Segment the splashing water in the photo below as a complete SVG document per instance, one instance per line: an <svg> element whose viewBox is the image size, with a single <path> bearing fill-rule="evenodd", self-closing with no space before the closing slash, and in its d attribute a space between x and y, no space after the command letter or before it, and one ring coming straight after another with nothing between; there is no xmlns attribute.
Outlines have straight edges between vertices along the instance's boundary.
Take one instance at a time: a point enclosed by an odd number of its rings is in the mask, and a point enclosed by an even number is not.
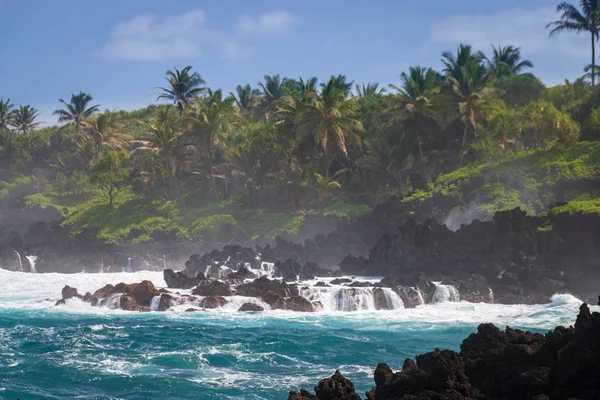
<svg viewBox="0 0 600 400"><path fill-rule="evenodd" d="M37 273L36 267L36 262L38 257L34 255L25 256L29 262L30 266L30 272L33 273Z"/></svg>
<svg viewBox="0 0 600 400"><path fill-rule="evenodd" d="M443 285L439 282L431 282L436 286L436 290L433 296L432 303L460 302L460 296L458 290L454 286L450 285Z"/></svg>
<svg viewBox="0 0 600 400"><path fill-rule="evenodd" d="M18 251L14 251L14 252L16 255L18 260L20 272L24 272L22 261L22 259L20 253Z"/></svg>

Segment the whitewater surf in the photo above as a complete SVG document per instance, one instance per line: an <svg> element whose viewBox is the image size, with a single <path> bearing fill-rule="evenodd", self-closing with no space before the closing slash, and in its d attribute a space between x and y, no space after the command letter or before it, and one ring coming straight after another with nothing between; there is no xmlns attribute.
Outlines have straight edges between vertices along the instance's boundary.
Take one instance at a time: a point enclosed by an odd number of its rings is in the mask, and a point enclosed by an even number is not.
<svg viewBox="0 0 600 400"><path fill-rule="evenodd" d="M315 287L316 281L303 283L302 295L324 303L323 312L311 313L271 310L260 313L241 313L236 310L247 298L232 297L223 309L189 313L182 307L174 307L166 312L137 313L104 307L93 307L77 299L69 299L64 306L53 306L63 286L68 284L84 291L92 291L108 283L150 280L158 287L166 286L161 272L150 271L92 274L35 274L0 270L0 399L44 398L49 399L81 398L108 399L122 398L135 399L166 398L191 399L270 399L285 398L290 387L306 386L339 368L363 391L372 387L373 366L382 360L399 370L404 359L437 347L457 349L464 338L483 322L492 322L500 326L508 325L542 332L555 326L572 324L580 301L569 294L556 295L544 305L516 305L476 304L459 301L451 288L442 287L436 295L436 303L409 309L390 291L385 291L391 310L377 311L372 306L372 288ZM377 278L361 278L366 282Z"/></svg>

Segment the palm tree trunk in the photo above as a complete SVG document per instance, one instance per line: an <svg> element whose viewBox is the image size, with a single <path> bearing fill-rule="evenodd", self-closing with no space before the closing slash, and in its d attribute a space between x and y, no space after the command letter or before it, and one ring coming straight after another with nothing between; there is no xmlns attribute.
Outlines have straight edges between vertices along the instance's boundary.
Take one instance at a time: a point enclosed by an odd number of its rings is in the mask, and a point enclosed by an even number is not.
<svg viewBox="0 0 600 400"><path fill-rule="evenodd" d="M177 178L173 172L172 163L168 156L165 161L167 169L169 185L173 197L179 201L185 210L185 205L182 196L177 179Z"/></svg>
<svg viewBox="0 0 600 400"><path fill-rule="evenodd" d="M465 127L463 135L462 144L462 148L463 150L466 144L468 129L468 121L465 121Z"/></svg>
<svg viewBox="0 0 600 400"><path fill-rule="evenodd" d="M211 177L213 189L215 194L215 198L217 202L219 198L219 197L216 185L216 181L213 170L212 152L211 147L211 143L209 143L209 172Z"/></svg>
<svg viewBox="0 0 600 400"><path fill-rule="evenodd" d="M595 73L596 75L595 66L595 47L594 34L593 32L591 36L592 46L592 75L591 73L592 81L592 91L594 94L595 90Z"/></svg>

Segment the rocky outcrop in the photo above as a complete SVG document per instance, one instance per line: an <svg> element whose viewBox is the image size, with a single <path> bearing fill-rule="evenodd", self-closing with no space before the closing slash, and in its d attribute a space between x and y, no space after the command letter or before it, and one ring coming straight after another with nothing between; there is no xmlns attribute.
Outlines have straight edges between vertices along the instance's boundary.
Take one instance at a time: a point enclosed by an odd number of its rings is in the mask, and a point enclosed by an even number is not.
<svg viewBox="0 0 600 400"><path fill-rule="evenodd" d="M293 295L298 295L298 289L296 285L288 285L287 283L280 280L272 280L266 277L261 277L251 282L237 286L236 290L236 294L241 296L256 297L261 297L268 292L272 292L276 293L282 297L289 297Z"/></svg>
<svg viewBox="0 0 600 400"><path fill-rule="evenodd" d="M230 285L227 283L216 280L204 280L199 283L197 287L192 290L192 295L207 296L230 296L234 293Z"/></svg>
<svg viewBox="0 0 600 400"><path fill-rule="evenodd" d="M256 258L257 254L253 249L244 247L240 245L225 245L222 250L214 250L201 256L199 255L192 255L185 265L184 274L190 277L195 277L202 272L207 274L206 278L221 278L218 273L222 266L230 270L236 271L247 264L254 268L260 268L259 262Z"/></svg>
<svg viewBox="0 0 600 400"><path fill-rule="evenodd" d="M198 285L201 281L205 279L204 274L200 271L195 278L190 278L185 274L178 271L176 272L171 269L167 269L163 271L163 275L168 288L190 289Z"/></svg>
<svg viewBox="0 0 600 400"><path fill-rule="evenodd" d="M237 310L240 312L259 312L264 311L264 307L258 304L254 303L245 303Z"/></svg>
<svg viewBox="0 0 600 400"><path fill-rule="evenodd" d="M287 310L299 312L314 312L315 308L312 303L305 298L300 296L294 296L290 298L279 298L271 305L272 309L277 310Z"/></svg>
<svg viewBox="0 0 600 400"><path fill-rule="evenodd" d="M204 298L200 303L200 307L207 309L211 309L220 308L227 304L228 302L226 299L221 296L217 295L212 295Z"/></svg>
<svg viewBox="0 0 600 400"><path fill-rule="evenodd" d="M307 262L303 265L291 259L287 259L284 261L277 261L275 264L275 277L282 277L285 282L294 282L298 280L313 280L316 276L323 277L331 276L331 271L325 269L319 268L317 264L311 261Z"/></svg>
<svg viewBox="0 0 600 400"><path fill-rule="evenodd" d="M494 220L483 222L476 220L455 232L431 219L420 225L409 219L396 233L384 234L370 250L368 259L352 256L347 257L339 264L344 274L363 275L377 275L400 278L422 274L438 281L456 286L464 300L476 302L490 300L490 287L493 291L495 303L545 303L554 293L567 291L589 301L600 283L600 215L551 215L547 217L529 217L520 209L495 213ZM421 290L426 300L425 291Z"/></svg>
<svg viewBox="0 0 600 400"><path fill-rule="evenodd" d="M237 282L242 282L247 279L256 279L257 277L254 273L250 271L244 266L241 266L237 271L232 273L227 276L227 280Z"/></svg>
<svg viewBox="0 0 600 400"><path fill-rule="evenodd" d="M600 312L591 313L587 304L582 304L574 327L558 327L545 335L507 328L503 332L491 324L483 324L462 343L460 354L450 350L437 350L416 357L416 362L410 359L406 360L400 372L395 372L386 364L380 362L374 373L375 386L365 394L368 400L453 400L486 399L498 400L509 399L597 399L600 388ZM336 382L343 383L344 392L339 390L333 395L317 391L315 395L303 389L300 393L290 392L289 400L317 400L349 397L359 399L349 382L336 370L334 383L330 377L318 384L333 388L341 387Z"/></svg>
<svg viewBox="0 0 600 400"><path fill-rule="evenodd" d="M287 400L361 400L361 397L355 392L354 385L337 370L331 377L321 380L314 389L316 395L312 395L309 391L303 390L299 393L291 391Z"/></svg>

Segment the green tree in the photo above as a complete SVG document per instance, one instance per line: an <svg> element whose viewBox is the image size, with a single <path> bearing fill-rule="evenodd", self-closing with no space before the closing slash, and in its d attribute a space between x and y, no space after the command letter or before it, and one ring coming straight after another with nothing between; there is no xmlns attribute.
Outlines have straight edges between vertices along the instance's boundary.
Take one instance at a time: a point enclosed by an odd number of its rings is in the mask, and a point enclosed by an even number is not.
<svg viewBox="0 0 600 400"><path fill-rule="evenodd" d="M562 14L560 19L548 24L546 28L552 28L550 36L567 31L579 33L586 32L590 34L591 38L591 51L592 49L591 59L592 71L595 71L596 59L596 42L600 37L600 0L580 0L580 10L575 6L566 2L560 3L557 7L557 12ZM592 90L595 90L595 74L592 74Z"/></svg>
<svg viewBox="0 0 600 400"><path fill-rule="evenodd" d="M84 135L84 139L92 143L94 155L96 159L100 158L105 151L114 150L120 150L127 146L129 140L131 139L129 134L125 132L125 128L119 120L119 114L107 111L96 116L89 122L88 127L85 131Z"/></svg>
<svg viewBox="0 0 600 400"><path fill-rule="evenodd" d="M156 115L150 119L149 123L142 123L146 130L143 139L131 141L138 146L133 151L133 153L143 151L149 152L155 155L161 162L166 171L171 194L184 206L183 197L180 188L176 173L177 165L176 160L184 145L181 139L183 134L173 119L170 106L159 110Z"/></svg>
<svg viewBox="0 0 600 400"><path fill-rule="evenodd" d="M14 105L10 103L10 99L5 100L0 98L0 130L9 129L9 126L12 125L11 123L14 116L14 111L13 109Z"/></svg>
<svg viewBox="0 0 600 400"><path fill-rule="evenodd" d="M14 113L13 119L11 124L14 126L17 131L26 134L40 126L43 123L40 121L36 121L40 114L38 110L34 108L29 105L21 105Z"/></svg>
<svg viewBox="0 0 600 400"><path fill-rule="evenodd" d="M450 77L457 81L463 81L467 78L465 76L472 67L474 65L480 65L483 59L483 55L480 53L474 53L471 45L460 44L457 50L456 56L452 53L448 51L442 53L442 57L441 61L444 66L443 71L447 79Z"/></svg>
<svg viewBox="0 0 600 400"><path fill-rule="evenodd" d="M95 113L99 112L99 105L95 105L89 106L89 104L94 98L90 95L81 91L77 94L72 94L71 99L69 103L62 99L58 100L66 107L63 109L58 109L53 112L53 115L58 115L58 122L62 123L66 122L68 124L73 123L75 126L75 132L80 133L80 127L85 124L85 120L89 118Z"/></svg>
<svg viewBox="0 0 600 400"><path fill-rule="evenodd" d="M172 102L177 108L179 112L180 124L183 117L184 112L194 101L197 96L206 91L206 88L202 86L206 83L197 72L190 73L193 66L189 65L180 70L175 68L166 72L166 79L168 83L168 87L158 87L162 91L158 95L157 100L163 99Z"/></svg>
<svg viewBox="0 0 600 400"><path fill-rule="evenodd" d="M521 111L519 115L519 128L518 132L520 139L526 146L536 148L541 147L546 149L549 143L556 140L560 144L565 145L577 141L580 133L580 128L578 124L572 120L568 114L557 109L550 103L544 101L539 102L532 102Z"/></svg>
<svg viewBox="0 0 600 400"><path fill-rule="evenodd" d="M448 75L447 79L450 85L454 98L458 105L459 116L465 125L461 145L464 150L467 142L469 128L471 128L473 135L477 136L477 125L480 118L486 114L490 114L502 108L503 104L499 97L496 89L490 85L490 71L483 65L479 63L471 63L462 69L461 80L452 75Z"/></svg>
<svg viewBox="0 0 600 400"><path fill-rule="evenodd" d="M264 75L264 82L259 82L258 85L262 90L260 103L261 109L266 120L269 119L271 114L275 109L277 101L285 95L285 86L288 80L285 78L282 79L279 74L270 76L271 75Z"/></svg>
<svg viewBox="0 0 600 400"><path fill-rule="evenodd" d="M130 153L124 150L112 151L105 153L89 171L90 182L98 186L101 190L104 196L108 199L111 208L116 197L122 190L128 186L127 181L129 172L125 165L130 159Z"/></svg>
<svg viewBox="0 0 600 400"><path fill-rule="evenodd" d="M298 111L295 122L297 127L301 142L308 139L315 143L320 143L324 154L331 160L338 152L348 157L347 144L352 143L360 147L361 141L359 134L364 130L362 123L358 120L356 111L357 107L356 101L348 100L346 88L340 85L339 77L332 77L327 84L321 84L321 90L315 97L315 103L305 103ZM327 169L330 163L327 162Z"/></svg>
<svg viewBox="0 0 600 400"><path fill-rule="evenodd" d="M404 71L401 75L402 85L399 87L394 85L390 85L397 93L388 98L388 107L387 111L393 120L404 121L407 128L415 132L418 146L421 164L425 178L429 180L429 175L426 170L422 145L424 135L429 127L436 124L437 111L436 108L436 101L440 91L437 81L437 74L433 69L420 67L411 67L407 75Z"/></svg>
<svg viewBox="0 0 600 400"><path fill-rule="evenodd" d="M512 75L517 75L527 68L533 68L533 63L529 60L522 60L520 48L508 45L504 47L500 46L496 47L492 45L492 57L488 58L484 56L490 70L495 78L500 78Z"/></svg>
<svg viewBox="0 0 600 400"><path fill-rule="evenodd" d="M190 119L191 123L190 136L208 153L209 173L211 180L215 197L218 201L219 196L216 184L215 173L213 166L214 160L214 148L218 141L227 135L236 124L238 115L233 105L233 101L230 97L224 99L221 90L213 91L209 89L206 96L197 100L195 113Z"/></svg>
<svg viewBox="0 0 600 400"><path fill-rule="evenodd" d="M244 86L238 84L236 88L236 93L230 93L230 96L233 100L240 111L244 113L249 115L253 111L257 104L259 100L260 96L260 91L257 89L253 89L249 83Z"/></svg>

